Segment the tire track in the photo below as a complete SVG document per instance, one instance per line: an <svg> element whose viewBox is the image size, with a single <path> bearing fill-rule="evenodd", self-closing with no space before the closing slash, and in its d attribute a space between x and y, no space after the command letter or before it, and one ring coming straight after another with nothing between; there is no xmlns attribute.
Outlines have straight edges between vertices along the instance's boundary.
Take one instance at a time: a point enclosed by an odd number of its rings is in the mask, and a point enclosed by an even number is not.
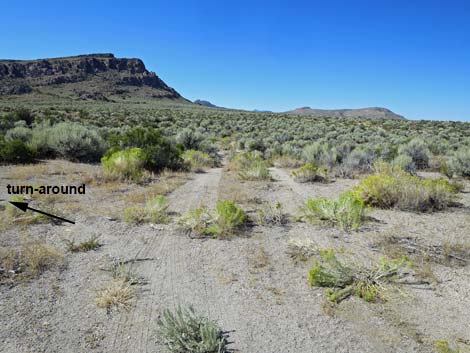
<svg viewBox="0 0 470 353"><path fill-rule="evenodd" d="M109 351L114 353L137 352L151 352L155 350L153 335L157 314L165 308L174 308L181 304L193 304L185 301L192 296L192 280L207 282L198 270L197 275L192 269L197 269L202 247L199 242L194 246L194 240L178 235L179 231L174 226L170 226L159 235L156 235L150 242L137 251L138 256L157 258L157 261L145 262L132 265L132 269L137 269L139 274L144 276L149 282L145 291L138 296L135 305L130 313L123 313L118 325L114 331L114 343ZM196 174L195 178L181 186L168 196L170 204L170 211L182 214L203 204L209 207L213 207L216 201L218 184L222 173L222 168L215 168L203 174ZM209 307L207 301L208 293L206 287L203 294L207 312ZM201 271L204 276L205 271Z"/></svg>

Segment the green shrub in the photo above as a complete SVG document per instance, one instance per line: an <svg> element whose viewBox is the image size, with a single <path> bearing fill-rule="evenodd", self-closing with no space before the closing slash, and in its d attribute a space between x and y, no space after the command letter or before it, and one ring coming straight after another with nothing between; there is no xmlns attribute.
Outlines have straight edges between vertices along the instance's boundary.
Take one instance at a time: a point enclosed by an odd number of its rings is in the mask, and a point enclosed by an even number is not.
<svg viewBox="0 0 470 353"><path fill-rule="evenodd" d="M193 233L199 236L204 236L221 237L230 235L245 225L248 219L246 212L238 206L232 201L226 200L217 202L215 210L209 210L205 207L201 207L193 211L189 212L178 220L178 224L184 229Z"/></svg>
<svg viewBox="0 0 470 353"><path fill-rule="evenodd" d="M167 139L165 139L159 131L152 128L136 127L124 133L110 136L109 140L112 146L110 153L113 153L120 149L137 148L141 149L144 157L144 167L149 170L154 171L160 171L166 168L171 169L178 169L182 167L181 151L170 143Z"/></svg>
<svg viewBox="0 0 470 353"><path fill-rule="evenodd" d="M166 197L161 195L159 195L147 201L145 207L133 207L125 209L123 218L125 222L137 224L148 222L146 223L167 223L169 219L168 215L168 211L169 203Z"/></svg>
<svg viewBox="0 0 470 353"><path fill-rule="evenodd" d="M282 168L297 168L301 167L304 163L300 160L292 156L286 155L281 155L283 156L278 156L274 158L273 164L275 167Z"/></svg>
<svg viewBox="0 0 470 353"><path fill-rule="evenodd" d="M34 127L32 130L31 144L38 152L39 156L46 158L58 157L73 161L93 162L99 160L106 149L106 143L97 132L95 128L90 128L77 123L66 122L62 122L55 125L44 123Z"/></svg>
<svg viewBox="0 0 470 353"><path fill-rule="evenodd" d="M418 138L414 138L409 142L405 145L400 146L398 150L399 155L407 155L412 158L412 160L415 164L418 169L424 169L429 166L430 152L428 146L422 139Z"/></svg>
<svg viewBox="0 0 470 353"><path fill-rule="evenodd" d="M444 179L432 180L424 180L395 169L392 173L379 173L368 177L361 182L354 190L358 197L362 199L366 204L374 207L385 208L391 208L395 207L401 210L424 212L443 209L451 204L455 201L455 194L458 190L455 185Z"/></svg>
<svg viewBox="0 0 470 353"><path fill-rule="evenodd" d="M185 309L178 307L174 313L167 309L163 313L162 317L157 322L157 333L162 343L166 345L170 352L175 353L222 353L226 352L226 340L220 328L214 323L208 319L195 313L192 307Z"/></svg>
<svg viewBox="0 0 470 353"><path fill-rule="evenodd" d="M239 172L239 177L244 180L269 180L271 179L271 175L269 171L268 167L265 161L259 160L261 161L255 161L248 167Z"/></svg>
<svg viewBox="0 0 470 353"><path fill-rule="evenodd" d="M267 162L263 160L263 159L259 152L244 152L235 155L230 162L230 169L237 170L240 178L246 180L262 180L271 179L271 175L268 168Z"/></svg>
<svg viewBox="0 0 470 353"><path fill-rule="evenodd" d="M192 130L188 128L183 128L176 136L176 142L184 147L184 149L188 150L192 149L196 150L200 149L202 143L204 139L204 137L199 133Z"/></svg>
<svg viewBox="0 0 470 353"><path fill-rule="evenodd" d="M104 156L101 160L104 174L107 178L121 180L141 181L143 173L143 167L145 163L145 156L143 152L140 148L133 148L131 149L118 151L110 155Z"/></svg>
<svg viewBox="0 0 470 353"><path fill-rule="evenodd" d="M233 233L237 229L243 226L247 221L247 216L246 212L232 201L228 200L217 201L216 208L216 224L212 227L212 232L218 236L223 235L228 235Z"/></svg>
<svg viewBox="0 0 470 353"><path fill-rule="evenodd" d="M81 242L77 244L73 239L71 240L67 240L65 241L68 249L70 252L85 252L98 249L102 245L99 241L97 236L96 235L92 235L88 240Z"/></svg>
<svg viewBox="0 0 470 353"><path fill-rule="evenodd" d="M5 135L5 140L8 141L19 140L22 142L26 144L30 142L32 138L32 131L30 128L23 126L16 126L16 127L7 131Z"/></svg>
<svg viewBox="0 0 470 353"><path fill-rule="evenodd" d="M437 353L460 353L460 350L458 349L456 350L451 348L449 344L446 340L436 340L434 343L434 348L436 349Z"/></svg>
<svg viewBox="0 0 470 353"><path fill-rule="evenodd" d="M393 167L396 167L401 169L411 174L416 174L416 166L411 157L407 155L403 154L404 155L398 155L391 163Z"/></svg>
<svg viewBox="0 0 470 353"><path fill-rule="evenodd" d="M340 302L353 294L369 302L383 298L383 289L385 284L390 282L399 276L403 268L409 263L405 257L397 260L388 260L384 258L372 269L364 269L348 267L340 262L336 257L333 250L320 251L322 262L320 265L317 261L313 268L309 270L309 281L312 286L328 288L326 294L330 301L335 302Z"/></svg>
<svg viewBox="0 0 470 353"><path fill-rule="evenodd" d="M205 168L209 168L213 167L214 163L212 159L208 154L201 151L193 150L187 150L182 154L182 158L185 163L189 165L191 170L197 172L202 172Z"/></svg>
<svg viewBox="0 0 470 353"><path fill-rule="evenodd" d="M303 159L308 163L311 163L315 165L325 166L331 168L336 164L337 160L337 152L335 148L331 148L328 144L316 142L310 145L308 145L303 149L302 154Z"/></svg>
<svg viewBox="0 0 470 353"><path fill-rule="evenodd" d="M328 172L326 168L319 168L311 163L307 163L299 168L292 171L291 175L295 181L300 183L320 181L321 182L328 182Z"/></svg>
<svg viewBox="0 0 470 353"><path fill-rule="evenodd" d="M34 161L36 153L31 147L20 140L16 139L16 140L5 141L0 136L0 163L11 164L21 164L30 163Z"/></svg>
<svg viewBox="0 0 470 353"><path fill-rule="evenodd" d="M352 177L358 173L364 173L369 172L373 164L376 157L371 151L361 148L357 148L350 152L347 156L340 167L340 171L342 175L348 177Z"/></svg>
<svg viewBox="0 0 470 353"><path fill-rule="evenodd" d="M331 225L340 227L342 229L347 231L356 230L360 227L365 217L365 213L366 209L363 201L351 192L345 192L338 199L333 200L322 197L317 199L307 199L305 208L304 209L304 217L313 222L325 222Z"/></svg>
<svg viewBox="0 0 470 353"><path fill-rule="evenodd" d="M200 207L196 209L189 212L178 219L178 225L182 227L185 230L193 234L200 236L207 236L211 235L208 231L209 227L215 222L214 216L212 215L211 211L204 207Z"/></svg>
<svg viewBox="0 0 470 353"><path fill-rule="evenodd" d="M470 147L462 147L454 153L450 160L449 167L451 172L457 175L465 177L470 177Z"/></svg>

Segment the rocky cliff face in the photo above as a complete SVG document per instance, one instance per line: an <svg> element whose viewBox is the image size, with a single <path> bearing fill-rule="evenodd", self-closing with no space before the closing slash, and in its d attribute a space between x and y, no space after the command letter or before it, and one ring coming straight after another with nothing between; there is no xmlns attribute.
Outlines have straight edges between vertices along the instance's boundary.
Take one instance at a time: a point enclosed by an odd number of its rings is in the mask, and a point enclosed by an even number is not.
<svg viewBox="0 0 470 353"><path fill-rule="evenodd" d="M177 99L182 98L174 89L168 86L154 73L147 70L143 62L139 59L116 58L113 54L91 54L71 57L31 60L0 60L0 95L13 95L31 93L37 91L45 91L59 94L64 91L79 98L98 99L105 99L109 96L130 95L136 94L158 98L164 98Z"/></svg>

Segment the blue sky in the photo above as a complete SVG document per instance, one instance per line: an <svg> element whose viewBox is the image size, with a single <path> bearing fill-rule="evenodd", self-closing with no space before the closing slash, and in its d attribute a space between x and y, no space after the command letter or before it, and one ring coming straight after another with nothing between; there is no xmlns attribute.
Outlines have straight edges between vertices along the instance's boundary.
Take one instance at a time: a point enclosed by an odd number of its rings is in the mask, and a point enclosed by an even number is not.
<svg viewBox="0 0 470 353"><path fill-rule="evenodd" d="M222 106L249 109L263 109L283 111L306 105L325 109L382 106L413 119L470 120L470 1L403 1L399 0L351 1L203 1L44 1L3 1L0 16L0 58L28 59L72 55L96 52L111 52L120 57L138 57L143 59L147 67L189 99L205 99Z"/></svg>

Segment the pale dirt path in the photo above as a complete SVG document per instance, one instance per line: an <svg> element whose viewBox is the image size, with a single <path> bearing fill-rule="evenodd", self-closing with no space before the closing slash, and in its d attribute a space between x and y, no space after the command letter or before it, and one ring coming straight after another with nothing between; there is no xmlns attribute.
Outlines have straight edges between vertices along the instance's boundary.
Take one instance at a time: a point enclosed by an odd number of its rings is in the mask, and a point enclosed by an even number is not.
<svg viewBox="0 0 470 353"><path fill-rule="evenodd" d="M311 289L306 280L306 269L294 265L285 253L287 240L290 235L312 235L318 241L328 245L328 239L311 230L310 226L293 224L290 228L276 227L257 227L249 232L256 235L250 238L237 237L229 241L211 239L205 240L191 239L183 235L172 225L164 227L139 249L136 256L157 258L152 262L145 262L135 266L136 270L149 280L149 284L141 294L131 312L123 314L110 335L114 339L105 352L164 352L165 348L156 343L155 330L155 321L165 308L175 309L179 304L193 305L196 310L214 320L224 329L229 331L230 348L243 353L254 353L361 352L414 352L413 348L407 349L399 344L404 337L394 332L376 332L372 334L354 320L339 317L330 318L322 312L323 289ZM214 169L204 174L200 174L168 196L172 210L181 214L200 206L214 207L217 200L217 191L222 169ZM281 172L274 190L258 195L265 199L275 198L293 210L297 208L312 190L293 182L286 173ZM253 262L259 249L264 249L268 257L268 265L259 269L253 268ZM376 318L370 319L390 330L386 323ZM354 305L362 306L361 302Z"/></svg>
<svg viewBox="0 0 470 353"><path fill-rule="evenodd" d="M156 260L135 264L135 270L150 282L138 297L136 305L130 312L123 314L112 335L114 339L108 352L155 352L155 341L154 334L156 317L166 308L174 309L177 305L190 303L193 292L191 282L196 279L194 261L199 260L198 265L204 267L204 261L200 255L200 246L193 246L188 238L179 233L174 225L167 225L155 231L155 235L137 251L135 257L152 258ZM218 185L222 172L221 168L210 169L207 173L195 174L193 179L180 187L168 196L171 211L179 214L183 214L202 205L209 207L214 207L216 202ZM198 274L197 279L204 290L202 294L203 298L207 298L205 291L205 270ZM197 309L208 312L207 300L204 300L205 306Z"/></svg>

